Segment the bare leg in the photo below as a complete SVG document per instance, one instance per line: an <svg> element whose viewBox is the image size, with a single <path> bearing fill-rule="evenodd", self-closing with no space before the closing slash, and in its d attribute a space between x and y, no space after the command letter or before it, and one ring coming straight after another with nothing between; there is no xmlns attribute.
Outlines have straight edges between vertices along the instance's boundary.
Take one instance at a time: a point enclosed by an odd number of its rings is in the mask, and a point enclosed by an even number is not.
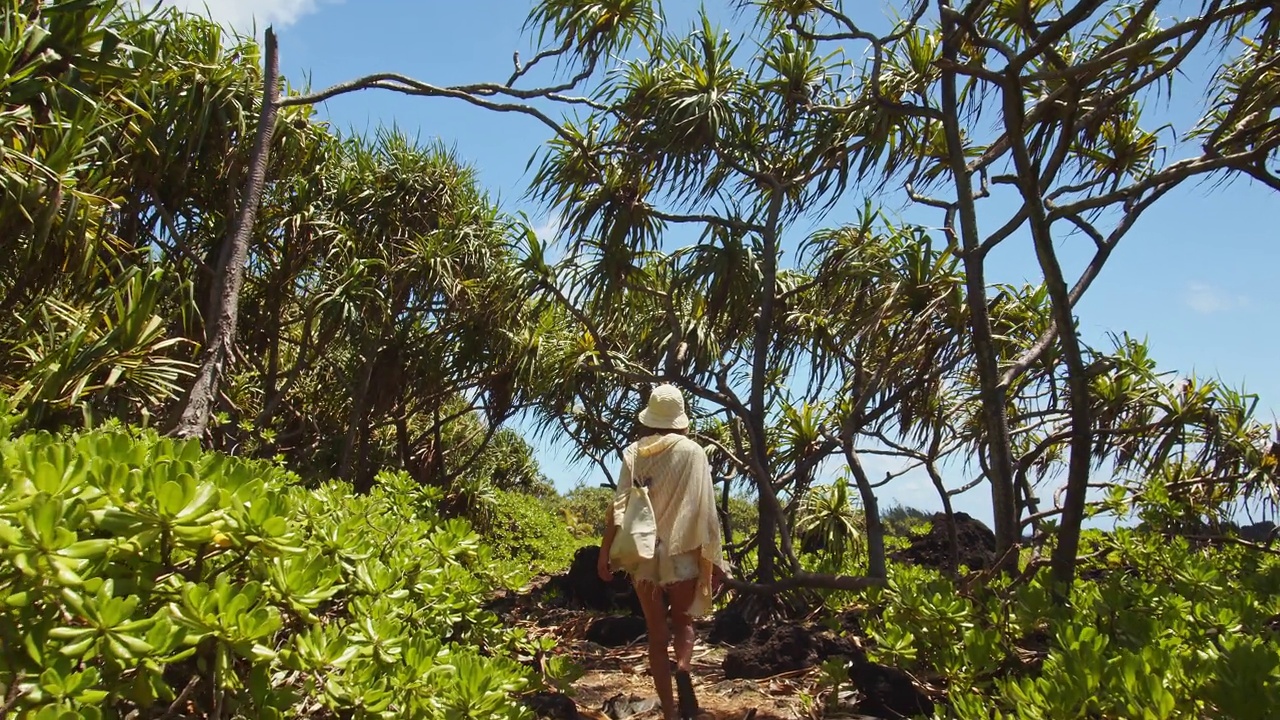
<svg viewBox="0 0 1280 720"><path fill-rule="evenodd" d="M688 614L696 595L698 579L693 579L666 586L667 597L669 598L672 629L677 669L687 673L690 669L695 638L692 617Z"/></svg>
<svg viewBox="0 0 1280 720"><path fill-rule="evenodd" d="M634 584L645 618L649 649L649 669L662 707L664 718L674 720L677 716L668 651L669 639L667 618L664 606L662 588L653 583L640 581Z"/></svg>

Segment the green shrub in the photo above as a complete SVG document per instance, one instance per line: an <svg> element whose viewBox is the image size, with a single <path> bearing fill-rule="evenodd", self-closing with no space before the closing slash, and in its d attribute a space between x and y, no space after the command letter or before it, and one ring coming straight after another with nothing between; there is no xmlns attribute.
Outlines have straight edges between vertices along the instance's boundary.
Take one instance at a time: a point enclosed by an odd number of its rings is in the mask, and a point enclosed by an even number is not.
<svg viewBox="0 0 1280 720"><path fill-rule="evenodd" d="M907 506L898 504L881 513L881 519L887 537L909 537L914 534L922 534L927 532L932 514Z"/></svg>
<svg viewBox="0 0 1280 720"><path fill-rule="evenodd" d="M936 716L963 720L1087 718L1220 718L1256 720L1272 716L1280 700L1280 559L1238 549L1194 549L1186 543L1120 531L1108 536L1091 535L1091 544L1108 552L1074 587L1068 606L1053 603L1047 568L1029 581L1010 586L1005 580L978 592L964 592L934 570L891 564L888 588L869 592L862 600L876 611L868 628L875 659L946 686L950 705Z"/></svg>
<svg viewBox="0 0 1280 720"><path fill-rule="evenodd" d="M738 493L730 495L728 506L729 521L735 543L740 543L754 534L757 530L759 522L759 514L757 502L754 494L749 495Z"/></svg>
<svg viewBox="0 0 1280 720"><path fill-rule="evenodd" d="M527 718L514 696L539 680L512 658L525 649L521 633L506 630L479 603L498 582L492 556L465 522L434 517L435 498L401 475L384 475L369 496L354 496L344 484L331 483L314 490L297 487L295 476L268 464L202 452L198 445L107 429L62 438L41 433L0 441L0 557L0 687L13 689L20 718L156 717L172 705L194 704L199 715L252 718L324 715L355 718Z"/></svg>
<svg viewBox="0 0 1280 720"><path fill-rule="evenodd" d="M557 504L557 509L566 525L570 528L574 535L581 538L599 538L603 536L615 493L612 489L605 487L592 487L579 485L560 498Z"/></svg>
<svg viewBox="0 0 1280 720"><path fill-rule="evenodd" d="M483 538L492 545L495 556L509 560L514 567L522 568L529 574L558 572L568 567L576 550L584 544L585 539L575 537L561 515L554 510L550 502L521 492L494 490L495 501L491 508L488 522L482 529Z"/></svg>

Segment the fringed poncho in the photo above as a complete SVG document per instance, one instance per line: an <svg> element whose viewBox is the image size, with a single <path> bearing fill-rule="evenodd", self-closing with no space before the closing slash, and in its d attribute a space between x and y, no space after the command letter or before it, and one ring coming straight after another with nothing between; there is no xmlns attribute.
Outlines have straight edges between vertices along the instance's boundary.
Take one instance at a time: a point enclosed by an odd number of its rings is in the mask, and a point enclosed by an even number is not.
<svg viewBox="0 0 1280 720"><path fill-rule="evenodd" d="M699 574L697 590L690 614L695 617L708 614L712 603L711 581L713 568L725 569L720 528L709 464L704 449L694 441L677 433L645 437L625 449L614 504L614 524L621 525L636 470L646 479L657 527L657 534L663 552L673 556L700 550Z"/></svg>

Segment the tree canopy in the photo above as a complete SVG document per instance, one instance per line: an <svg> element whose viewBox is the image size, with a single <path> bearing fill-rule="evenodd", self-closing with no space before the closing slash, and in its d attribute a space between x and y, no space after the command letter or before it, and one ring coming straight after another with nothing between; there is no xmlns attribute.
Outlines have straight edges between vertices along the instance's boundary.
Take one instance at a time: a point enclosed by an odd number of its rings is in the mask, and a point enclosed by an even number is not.
<svg viewBox="0 0 1280 720"><path fill-rule="evenodd" d="M1056 577L1070 581L1085 512L1133 510L1157 502L1186 516L1223 516L1236 501L1270 498L1275 482L1269 429L1254 419L1253 399L1209 380L1170 385L1140 343L1126 336L1096 348L1079 336L1074 308L1128 231L1170 189L1199 177L1242 178L1275 186L1275 16L1266 2L1202 2L1173 18L1160 3L919 2L872 31L838 2L727 3L746 29L727 31L704 9L690 28L671 27L650 1L546 0L533 7L526 27L545 48L504 80L446 87L387 72L312 93L285 87L265 154L252 151L272 51L173 10L138 17L117 4L43 5L8 17L13 81L4 87L15 151L5 156L4 221L13 225L3 291L17 310L3 323L3 381L35 428L112 415L145 422L181 408L229 267L223 260L245 207L255 208L237 311L244 316L222 379L200 391L213 402L205 442L343 476L367 490L380 467L395 466L438 486L483 465L521 487L537 486L535 469L509 470L484 454L512 416L531 410L543 431L562 433L603 467L625 440L648 383L673 380L694 400L698 434L724 482L724 501L746 480L758 501L758 525L739 549L755 558L758 580L861 586L865 579L811 574L800 567L790 530L820 474L844 465L865 516L870 581L884 578L884 550L875 490L893 479L868 476L865 455L891 453L927 471L946 509L956 493L988 488L1000 554L1011 561L1028 525L1051 539ZM553 136L535 155L529 197L564 219L554 243L496 209L457 158L394 132L343 139L312 117L311 104L365 88L444 98L537 119ZM1043 281L1025 287L988 283L986 256L1009 242L1033 248ZM1204 91L1203 115L1192 127L1166 129L1142 112L1149 99ZM1093 243L1095 255L1079 277L1065 277L1056 245L1065 238ZM899 201L940 218L926 227L885 211ZM238 195L257 160L266 163L260 197ZM1206 88L1178 73L1192 61L1209 66ZM1042 507L1041 484L1066 480ZM533 86L552 62L559 81ZM1091 504L1091 490L1107 490L1107 505ZM956 484L955 466L974 479Z"/></svg>
<svg viewBox="0 0 1280 720"><path fill-rule="evenodd" d="M531 233L529 258L552 311L547 327L572 327L547 425L560 424L571 408L579 441L590 452L616 446L638 383L675 380L700 402L701 416L717 451L754 483L760 499L759 575L771 582L779 551L793 577L798 573L782 499L800 497L817 466L837 452L846 459L867 510L874 513L874 483L857 469L869 441L880 441L929 467L941 494L938 458L964 448L990 489L999 553L1012 562L1025 520L1059 516L1053 562L1058 581L1070 584L1093 474L1104 461L1132 471L1140 484L1173 474L1191 487L1273 487L1267 430L1251 420L1229 424L1238 463L1229 470L1189 450L1172 470L1173 454L1134 454L1130 428L1112 426L1125 412L1099 406L1115 388L1146 388L1119 401L1151 421L1145 432L1182 424L1159 379L1132 362L1133 340L1093 349L1079 335L1074 308L1123 238L1146 211L1177 185L1201 176L1245 177L1276 188L1276 15L1268 2L1201 2L1174 18L1166 2L923 2L907 4L889 29L872 32L838 1L730 3L755 21L744 35L719 27L705 8L689 30L666 26L655 3L546 0L532 10L528 24L546 48L505 82L442 87L397 75L376 75L284 101L302 105L368 87L458 100L537 118L555 133L537 157L531 196L562 216L566 257L553 265ZM991 286L984 261L993 248L1012 241L1031 244L1043 282L1026 288ZM1165 129L1142 110L1153 97L1203 92L1202 116L1192 127ZM1246 397L1193 381L1185 395L1205 398L1204 412L1243 420L1253 412ZM893 192L941 217L940 231L894 223L877 209ZM1055 242L1071 235L1089 239L1096 251L1079 278L1066 277ZM1053 509L1039 509L1028 471L1061 467L1067 481ZM573 68L564 83L530 89L519 84L535 64L551 59ZM857 223L808 231L805 225L848 202L866 206ZM680 225L697 229L695 243L673 249L665 235ZM1210 66L1206 88L1178 75L1193 60ZM1178 448L1217 446L1224 439L1178 432ZM785 263L784 244L804 233L802 263ZM997 192L1016 199L1009 214L985 202Z"/></svg>

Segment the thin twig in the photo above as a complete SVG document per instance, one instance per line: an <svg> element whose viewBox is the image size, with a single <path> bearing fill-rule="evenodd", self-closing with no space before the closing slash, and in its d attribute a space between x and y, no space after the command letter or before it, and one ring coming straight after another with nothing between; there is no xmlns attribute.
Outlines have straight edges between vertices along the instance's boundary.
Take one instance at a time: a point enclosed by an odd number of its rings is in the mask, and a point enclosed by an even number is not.
<svg viewBox="0 0 1280 720"><path fill-rule="evenodd" d="M168 708L159 720L167 720L176 716L183 703L188 699L199 683L201 677L197 674L192 676L185 687Z"/></svg>
<svg viewBox="0 0 1280 720"><path fill-rule="evenodd" d="M20 689L19 675L15 674L10 683L3 706L0 706L0 719L7 718L9 713L31 690Z"/></svg>

